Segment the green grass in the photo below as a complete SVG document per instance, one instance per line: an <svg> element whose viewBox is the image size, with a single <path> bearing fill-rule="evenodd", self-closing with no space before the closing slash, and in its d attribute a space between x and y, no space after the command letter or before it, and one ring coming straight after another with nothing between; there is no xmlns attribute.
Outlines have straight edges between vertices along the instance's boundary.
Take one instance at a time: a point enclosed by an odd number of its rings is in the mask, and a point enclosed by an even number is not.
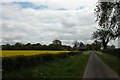
<svg viewBox="0 0 120 80"><path fill-rule="evenodd" d="M97 55L109 66L114 70L120 75L120 61L118 57L112 55L101 53L102 52L97 52Z"/></svg>
<svg viewBox="0 0 120 80"><path fill-rule="evenodd" d="M84 73L85 68L90 54L88 53L90 52L85 52L85 53L69 57L69 58L62 59L58 59L54 61L44 63L35 67L29 68L26 69L26 68L19 70L15 71L14 69L14 71L6 72L3 71L3 78L45 78L43 77L48 78L82 78L82 77Z"/></svg>

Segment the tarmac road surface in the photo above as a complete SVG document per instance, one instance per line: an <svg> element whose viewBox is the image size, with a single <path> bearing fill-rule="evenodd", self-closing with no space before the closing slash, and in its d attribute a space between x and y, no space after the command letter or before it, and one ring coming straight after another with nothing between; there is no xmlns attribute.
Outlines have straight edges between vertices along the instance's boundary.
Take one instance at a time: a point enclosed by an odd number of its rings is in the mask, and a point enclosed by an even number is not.
<svg viewBox="0 0 120 80"><path fill-rule="evenodd" d="M96 52L91 52L91 54L87 65L85 71L83 78L115 78L115 80L117 79L118 80L120 79L117 73L114 71L103 62L95 53Z"/></svg>

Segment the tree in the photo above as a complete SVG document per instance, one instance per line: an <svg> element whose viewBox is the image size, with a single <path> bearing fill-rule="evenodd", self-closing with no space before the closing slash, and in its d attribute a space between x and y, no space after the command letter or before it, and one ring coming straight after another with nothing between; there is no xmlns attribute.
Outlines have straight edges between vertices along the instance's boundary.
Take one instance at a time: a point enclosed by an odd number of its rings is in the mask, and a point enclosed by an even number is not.
<svg viewBox="0 0 120 80"><path fill-rule="evenodd" d="M79 46L79 42L78 41L74 41L73 43L74 47L78 47Z"/></svg>
<svg viewBox="0 0 120 80"><path fill-rule="evenodd" d="M6 50L11 49L11 45L9 44L5 44L7 45L2 45L2 50Z"/></svg>
<svg viewBox="0 0 120 80"><path fill-rule="evenodd" d="M86 44L86 49L89 50L93 50L93 48L92 44Z"/></svg>
<svg viewBox="0 0 120 80"><path fill-rule="evenodd" d="M107 29L103 28L104 29L98 29L94 32L93 33L92 35L94 36L92 36L94 40L95 39L101 42L102 45L105 50L107 47L108 42L113 39L115 39L111 36L113 36L113 33Z"/></svg>
<svg viewBox="0 0 120 80"><path fill-rule="evenodd" d="M92 44L92 48L95 50L100 50L101 48L101 42L100 42L97 40L95 40Z"/></svg>
<svg viewBox="0 0 120 80"><path fill-rule="evenodd" d="M53 41L53 44L56 45L62 45L62 42L61 41L56 39L56 40Z"/></svg>
<svg viewBox="0 0 120 80"><path fill-rule="evenodd" d="M14 47L16 50L20 50L23 46L23 44L18 42L14 45Z"/></svg>
<svg viewBox="0 0 120 80"><path fill-rule="evenodd" d="M30 50L32 49L32 44L31 43L27 43L25 46L25 49Z"/></svg>
<svg viewBox="0 0 120 80"><path fill-rule="evenodd" d="M78 41L74 41L73 44L73 46L74 44L73 49L77 50L79 46L80 43Z"/></svg>
<svg viewBox="0 0 120 80"><path fill-rule="evenodd" d="M114 35L111 36L115 38L116 38L120 36L120 1L116 1L115 3L115 1L109 2L100 2L99 0L98 5L96 5L95 12L95 13L97 17L96 21L97 21L99 26L101 27L99 28L106 28L110 30Z"/></svg>

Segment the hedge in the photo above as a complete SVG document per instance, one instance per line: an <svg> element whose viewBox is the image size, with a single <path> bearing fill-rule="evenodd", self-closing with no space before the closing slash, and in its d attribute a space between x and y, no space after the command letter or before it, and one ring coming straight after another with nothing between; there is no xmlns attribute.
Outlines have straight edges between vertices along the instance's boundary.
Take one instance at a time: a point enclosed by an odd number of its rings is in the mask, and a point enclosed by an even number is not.
<svg viewBox="0 0 120 80"><path fill-rule="evenodd" d="M118 57L120 60L120 49L107 49L103 50L100 50L103 52L107 54L114 55Z"/></svg>
<svg viewBox="0 0 120 80"><path fill-rule="evenodd" d="M28 56L20 56L10 57L6 57L2 58L2 70L5 71L18 70L22 68L35 66L38 65L42 64L46 62L56 60L56 59L61 58L63 59L68 57L76 55L82 52L70 52L68 53L54 54L55 55L51 54L38 55Z"/></svg>

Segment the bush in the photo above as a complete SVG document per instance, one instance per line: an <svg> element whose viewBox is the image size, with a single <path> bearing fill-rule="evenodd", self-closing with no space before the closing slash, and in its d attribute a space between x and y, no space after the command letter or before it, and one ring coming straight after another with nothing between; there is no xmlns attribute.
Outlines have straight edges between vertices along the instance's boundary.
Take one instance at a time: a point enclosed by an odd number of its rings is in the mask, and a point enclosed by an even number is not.
<svg viewBox="0 0 120 80"><path fill-rule="evenodd" d="M120 58L120 49L107 49L105 50L100 50L103 52L107 54L114 55Z"/></svg>

